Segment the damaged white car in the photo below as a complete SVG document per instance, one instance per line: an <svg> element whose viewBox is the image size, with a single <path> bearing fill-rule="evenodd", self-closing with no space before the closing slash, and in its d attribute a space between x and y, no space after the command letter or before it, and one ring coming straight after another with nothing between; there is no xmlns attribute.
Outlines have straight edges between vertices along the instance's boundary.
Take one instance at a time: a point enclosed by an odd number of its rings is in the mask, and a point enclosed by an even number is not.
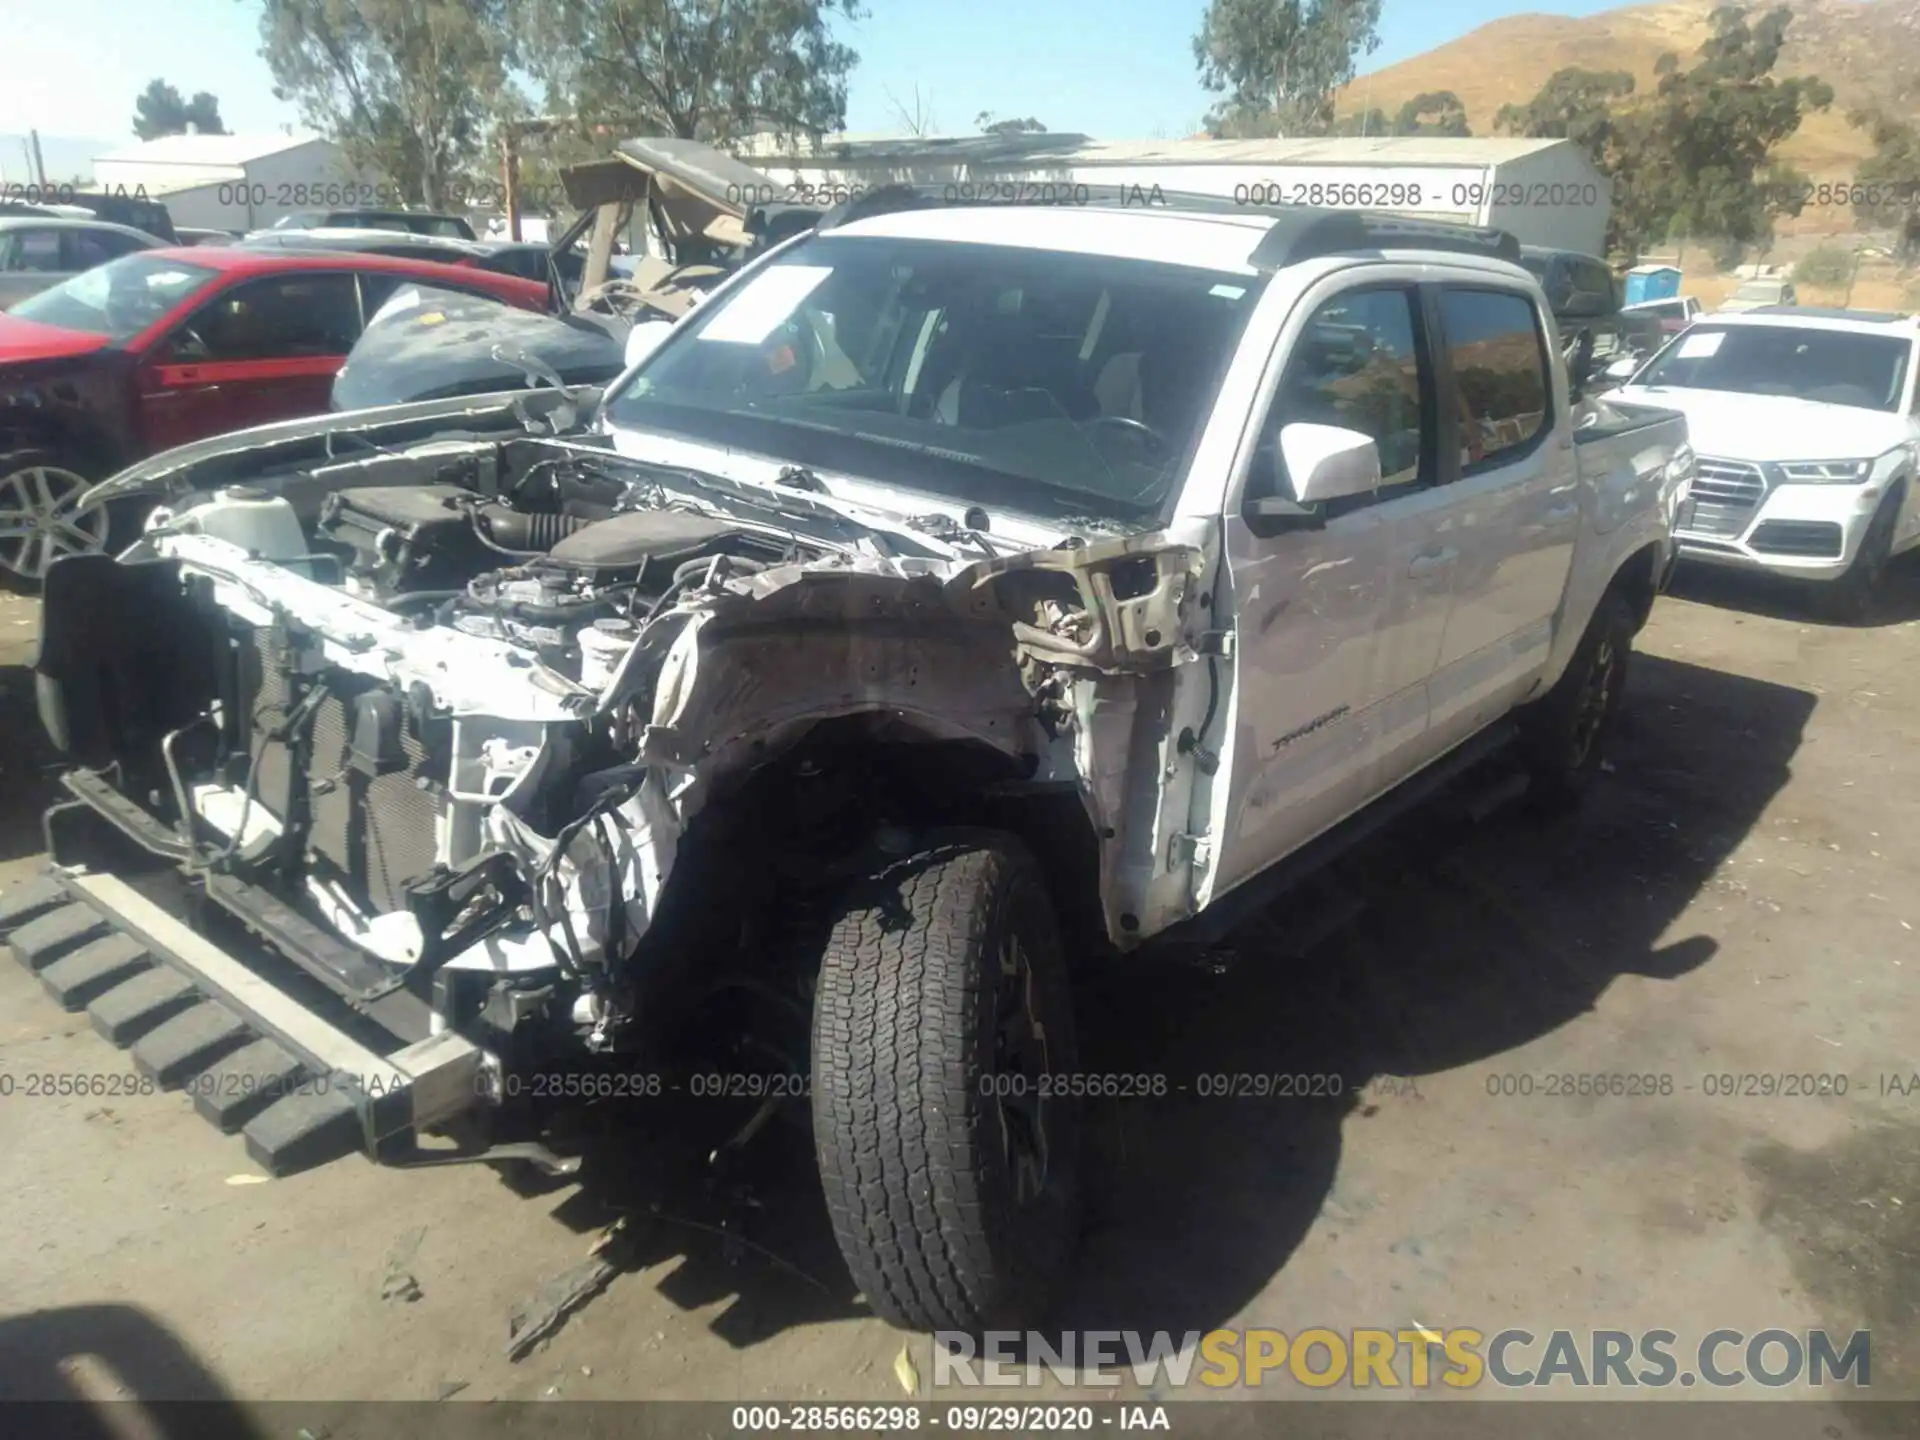
<svg viewBox="0 0 1920 1440"><path fill-rule="evenodd" d="M1081 1103L1067 964L1169 933L1217 933L1317 856L1509 740L1545 799L1572 800L1594 776L1629 652L1672 562L1671 519L1692 467L1679 418L1582 402L1540 290L1505 234L1355 215L928 206L879 192L735 275L597 401L549 389L341 415L248 432L149 460L104 489L165 491L167 504L126 554L63 559L48 574L38 678L43 721L72 764L47 826L54 873L0 899L0 933L51 990L281 1173L355 1148L399 1164L450 1129L480 1158L569 1162L502 1134L505 1117L557 1099L658 1095L697 1084L746 1103L748 1131L784 1107L810 1117L833 1224L854 1279L878 1315L907 1327L1016 1326L1036 1317L1072 1260Z"/></svg>

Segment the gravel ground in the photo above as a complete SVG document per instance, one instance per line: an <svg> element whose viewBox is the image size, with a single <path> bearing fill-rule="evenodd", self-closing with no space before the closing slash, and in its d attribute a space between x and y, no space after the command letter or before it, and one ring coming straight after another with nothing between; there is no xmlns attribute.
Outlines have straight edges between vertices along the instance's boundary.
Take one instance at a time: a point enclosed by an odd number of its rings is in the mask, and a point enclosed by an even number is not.
<svg viewBox="0 0 1920 1440"><path fill-rule="evenodd" d="M1916 1069L1920 816L1901 797L1920 793L1920 575L1904 572L1883 625L1830 629L1766 586L1687 576L1644 634L1610 771L1578 821L1547 824L1505 812L1479 824L1423 817L1355 859L1357 916L1305 952L1287 912L1249 930L1226 967L1128 963L1083 992L1088 1069L1167 1073L1340 1073L1339 1101L1174 1098L1097 1106L1085 1252L1061 1325L1179 1331L1219 1326L1669 1330L1871 1328L1875 1393L1920 1395L1920 1095L1901 1092ZM316 1405L347 1399L898 1398L902 1337L865 1315L834 1252L800 1137L774 1140L763 1155L745 1244L717 1233L734 1210L696 1184L688 1158L629 1114L595 1119L586 1182L526 1193L479 1166L398 1172L355 1161L268 1183L178 1095L28 1099L18 1086L0 1105L0 1396L225 1396ZM32 602L0 598L0 885L34 871L47 762L31 709ZM0 1076L126 1073L129 1062L12 965L0 966ZM509 1317L623 1213L637 1237L629 1267L543 1349L516 1365L504 1357ZM1846 1095L1719 1094L1717 1076L1845 1076ZM1547 1096L1560 1074L1650 1075L1666 1095Z"/></svg>

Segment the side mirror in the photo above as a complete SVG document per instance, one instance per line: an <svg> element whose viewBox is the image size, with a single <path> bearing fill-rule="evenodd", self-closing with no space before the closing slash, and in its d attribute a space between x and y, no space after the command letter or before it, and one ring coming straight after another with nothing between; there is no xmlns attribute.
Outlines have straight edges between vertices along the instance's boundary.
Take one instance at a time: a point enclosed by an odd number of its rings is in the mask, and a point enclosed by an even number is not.
<svg viewBox="0 0 1920 1440"><path fill-rule="evenodd" d="M1382 483L1381 457L1375 441L1365 433L1343 427L1296 421L1281 428L1275 454L1261 458L1277 461L1292 494L1270 494L1247 500L1245 517L1282 528L1312 528L1324 522L1322 508L1327 501L1374 493Z"/></svg>
<svg viewBox="0 0 1920 1440"><path fill-rule="evenodd" d="M656 349L673 327L673 322L664 320L652 320L636 324L629 333L625 343L624 356L625 366L630 369L646 358Z"/></svg>
<svg viewBox="0 0 1920 1440"><path fill-rule="evenodd" d="M1380 452L1373 438L1361 431L1314 423L1298 422L1285 425L1280 432L1279 448L1295 501L1305 506L1377 491L1383 481Z"/></svg>

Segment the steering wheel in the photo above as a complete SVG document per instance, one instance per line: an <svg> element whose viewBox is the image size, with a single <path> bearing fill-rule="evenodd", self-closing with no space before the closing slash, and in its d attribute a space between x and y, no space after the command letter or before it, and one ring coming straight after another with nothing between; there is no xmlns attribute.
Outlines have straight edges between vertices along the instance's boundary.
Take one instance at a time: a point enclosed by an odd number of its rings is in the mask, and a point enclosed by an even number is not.
<svg viewBox="0 0 1920 1440"><path fill-rule="evenodd" d="M169 352L177 363L194 363L206 361L212 353L204 338L194 328L184 327L174 336Z"/></svg>
<svg viewBox="0 0 1920 1440"><path fill-rule="evenodd" d="M103 311L109 322L118 328L133 332L142 330L166 313L164 307L156 306L146 295L124 289L109 292L103 304Z"/></svg>
<svg viewBox="0 0 1920 1440"><path fill-rule="evenodd" d="M1164 454L1170 447L1166 437L1143 422L1121 415L1110 415L1102 414L1083 422L1089 430L1099 427L1113 427L1140 437L1142 445L1150 451Z"/></svg>

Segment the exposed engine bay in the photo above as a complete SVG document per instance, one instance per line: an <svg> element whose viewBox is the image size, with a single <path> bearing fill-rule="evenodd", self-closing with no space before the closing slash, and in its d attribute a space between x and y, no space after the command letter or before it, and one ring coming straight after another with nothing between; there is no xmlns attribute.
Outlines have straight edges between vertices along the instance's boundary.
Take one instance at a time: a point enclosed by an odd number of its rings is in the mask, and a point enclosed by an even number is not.
<svg viewBox="0 0 1920 1440"><path fill-rule="evenodd" d="M1154 767L1136 768L1136 720L1169 745L1153 689L1185 655L1196 552L1164 536L1003 553L938 526L874 525L798 483L792 495L634 461L586 441L450 439L262 477L160 510L126 556L64 567L49 586L40 673L43 718L58 744L136 810L121 826L203 878L206 892L348 1000L412 996L419 1033L455 1028L489 1047L626 1049L630 1021L729 956L764 962L804 944L822 903L906 827L979 822L995 806L1047 810L1089 844L1052 847L1086 868L1077 891L1109 902L1100 927L1119 936L1148 903L1177 910L1184 878L1152 863L1164 842L1126 815L1157 817Z"/></svg>

